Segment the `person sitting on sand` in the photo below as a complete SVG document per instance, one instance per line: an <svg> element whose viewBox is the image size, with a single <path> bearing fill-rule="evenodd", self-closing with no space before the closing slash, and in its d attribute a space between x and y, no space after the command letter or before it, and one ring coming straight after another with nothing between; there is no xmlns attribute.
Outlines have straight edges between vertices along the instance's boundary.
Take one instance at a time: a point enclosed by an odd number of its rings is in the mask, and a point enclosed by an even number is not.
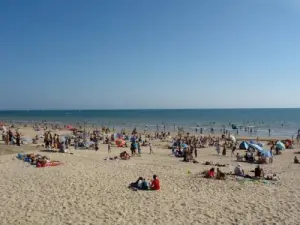
<svg viewBox="0 0 300 225"><path fill-rule="evenodd" d="M236 155L236 159L238 162L242 162L243 160L243 156L241 156L238 152Z"/></svg>
<svg viewBox="0 0 300 225"><path fill-rule="evenodd" d="M120 153L120 157L122 160L126 160L130 159L130 155L125 151Z"/></svg>
<svg viewBox="0 0 300 225"><path fill-rule="evenodd" d="M258 160L257 161L258 164L266 164L267 162L266 157L264 156L259 156Z"/></svg>
<svg viewBox="0 0 300 225"><path fill-rule="evenodd" d="M144 190L149 190L149 185L147 181L145 180L147 179L143 179L141 189Z"/></svg>
<svg viewBox="0 0 300 225"><path fill-rule="evenodd" d="M257 178L264 177L264 172L262 168L260 168L260 164L259 166L258 164L254 171L256 179Z"/></svg>
<svg viewBox="0 0 300 225"><path fill-rule="evenodd" d="M225 180L225 173L223 173L218 167L217 170L216 179L221 180Z"/></svg>
<svg viewBox="0 0 300 225"><path fill-rule="evenodd" d="M299 164L299 161L297 157L295 155L294 160L295 165L296 164Z"/></svg>
<svg viewBox="0 0 300 225"><path fill-rule="evenodd" d="M116 156L114 157L107 157L103 159L105 160L117 160L119 158Z"/></svg>
<svg viewBox="0 0 300 225"><path fill-rule="evenodd" d="M215 170L216 169L212 168L208 171L207 172L205 176L205 178L210 178L208 179L213 178L215 177Z"/></svg>
<svg viewBox="0 0 300 225"><path fill-rule="evenodd" d="M160 182L156 175L153 175L153 180L152 180L150 189L153 190L160 190Z"/></svg>
<svg viewBox="0 0 300 225"><path fill-rule="evenodd" d="M251 163L255 161L253 154L253 152L247 151L245 155L245 158L247 162Z"/></svg>
<svg viewBox="0 0 300 225"><path fill-rule="evenodd" d="M244 176L245 175L244 171L239 163L235 168L234 170L234 174L237 176Z"/></svg>

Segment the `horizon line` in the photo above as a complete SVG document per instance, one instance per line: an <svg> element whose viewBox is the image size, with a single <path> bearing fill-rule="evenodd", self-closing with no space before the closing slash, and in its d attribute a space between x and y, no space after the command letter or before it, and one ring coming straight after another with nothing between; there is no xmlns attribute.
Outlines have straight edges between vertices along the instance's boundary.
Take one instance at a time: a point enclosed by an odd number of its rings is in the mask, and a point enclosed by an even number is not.
<svg viewBox="0 0 300 225"><path fill-rule="evenodd" d="M64 111L68 110L73 111L124 111L147 110L235 110L240 110L263 109L300 109L300 107L254 107L252 108L248 107L238 108L240 107L225 108L221 108L215 107L217 108L130 108L126 109L122 108L118 109L98 109L94 108L80 109L72 108L58 109L52 108L54 109L0 109L0 112L11 111Z"/></svg>

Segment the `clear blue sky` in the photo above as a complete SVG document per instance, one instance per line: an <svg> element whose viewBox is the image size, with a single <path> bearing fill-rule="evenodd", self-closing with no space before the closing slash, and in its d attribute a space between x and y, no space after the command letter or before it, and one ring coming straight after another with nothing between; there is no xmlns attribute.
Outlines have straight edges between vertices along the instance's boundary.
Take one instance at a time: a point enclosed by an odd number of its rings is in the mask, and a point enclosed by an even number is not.
<svg viewBox="0 0 300 225"><path fill-rule="evenodd" d="M270 107L300 107L300 72L300 0L172 0L81 0L0 0L0 75L1 81L0 109L60 109L155 108L193 108Z"/></svg>

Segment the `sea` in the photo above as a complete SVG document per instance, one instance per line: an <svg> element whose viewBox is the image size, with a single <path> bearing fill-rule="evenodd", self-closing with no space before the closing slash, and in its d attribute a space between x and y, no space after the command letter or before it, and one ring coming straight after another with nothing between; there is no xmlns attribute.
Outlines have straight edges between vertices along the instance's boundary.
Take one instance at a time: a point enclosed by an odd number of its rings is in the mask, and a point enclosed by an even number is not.
<svg viewBox="0 0 300 225"><path fill-rule="evenodd" d="M178 130L178 128L182 129L186 132L199 132L201 127L204 134L211 132L212 127L216 133L220 133L221 129L224 128L233 134L244 136L269 136L269 128L271 131L270 136L296 137L300 126L300 109L157 109L145 110L140 110L32 110L0 111L0 121L18 123L37 123L42 121L46 121L50 123L58 123L75 125L79 123L82 124L98 126L102 125L112 127L116 130L121 128L128 129L134 128L151 131L162 130L173 132ZM232 129L232 124L236 125L238 129Z"/></svg>

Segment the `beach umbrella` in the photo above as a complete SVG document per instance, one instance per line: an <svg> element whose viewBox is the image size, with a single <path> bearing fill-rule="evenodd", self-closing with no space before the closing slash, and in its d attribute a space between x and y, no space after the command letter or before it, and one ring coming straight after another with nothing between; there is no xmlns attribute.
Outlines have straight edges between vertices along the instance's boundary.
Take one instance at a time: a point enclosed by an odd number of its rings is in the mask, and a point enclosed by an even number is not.
<svg viewBox="0 0 300 225"><path fill-rule="evenodd" d="M72 124L71 126L70 124L66 126L66 128L71 130L72 128L73 130Z"/></svg>
<svg viewBox="0 0 300 225"><path fill-rule="evenodd" d="M124 146L126 142L125 141L121 139L117 139L115 142L118 148L119 147L123 147Z"/></svg>
<svg viewBox="0 0 300 225"><path fill-rule="evenodd" d="M230 135L230 139L234 142L236 142L236 138L232 135Z"/></svg>
<svg viewBox="0 0 300 225"><path fill-rule="evenodd" d="M266 157L271 157L271 155L270 151L264 150L260 152L261 154L262 155Z"/></svg>
<svg viewBox="0 0 300 225"><path fill-rule="evenodd" d="M256 144L254 144L250 143L249 146L260 152L264 151L262 147Z"/></svg>
<svg viewBox="0 0 300 225"><path fill-rule="evenodd" d="M285 145L280 141L279 140L276 144L276 147L280 150L284 150L285 149Z"/></svg>
<svg viewBox="0 0 300 225"><path fill-rule="evenodd" d="M261 143L257 143L258 146L263 147L263 144Z"/></svg>
<svg viewBox="0 0 300 225"><path fill-rule="evenodd" d="M248 150L249 148L249 144L245 141L241 142L241 144L239 145L239 149L244 150Z"/></svg>
<svg viewBox="0 0 300 225"><path fill-rule="evenodd" d="M265 150L264 151L262 147L256 144L249 144L249 146L253 148L259 152L262 153L260 154L266 157L271 157L271 155L270 151Z"/></svg>

